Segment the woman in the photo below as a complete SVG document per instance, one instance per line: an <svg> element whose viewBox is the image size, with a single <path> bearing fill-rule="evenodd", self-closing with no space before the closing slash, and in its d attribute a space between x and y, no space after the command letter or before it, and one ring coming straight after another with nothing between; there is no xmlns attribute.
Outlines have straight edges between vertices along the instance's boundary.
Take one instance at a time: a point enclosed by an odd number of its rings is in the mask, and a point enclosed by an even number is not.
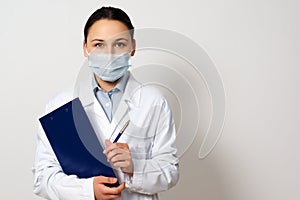
<svg viewBox="0 0 300 200"><path fill-rule="evenodd" d="M86 94L82 95L82 102L89 95L92 99L91 103L85 105L85 109L97 133L99 141L106 146L103 153L107 156L107 160L115 167L115 172L118 179L110 177L98 176L85 179L79 178L75 175L65 175L42 128L39 129L35 163L33 168L34 176L34 193L48 199L94 199L98 200L107 199L158 199L157 193L169 189L177 183L179 175L178 162L176 155L175 138L175 125L169 108L165 98L154 88L142 85L136 81L128 70L131 65L130 59L135 53L134 29L128 15L120 9L111 7L103 7L93 13L88 20L84 29L84 40L83 47L84 55L88 60L92 74ZM46 108L47 113L59 107L74 98L74 91L68 91L59 95L49 102ZM112 143L109 138L115 137L115 128L120 121L122 115L130 119L130 124L117 143ZM117 187L107 187L106 185L118 182L122 183Z"/></svg>

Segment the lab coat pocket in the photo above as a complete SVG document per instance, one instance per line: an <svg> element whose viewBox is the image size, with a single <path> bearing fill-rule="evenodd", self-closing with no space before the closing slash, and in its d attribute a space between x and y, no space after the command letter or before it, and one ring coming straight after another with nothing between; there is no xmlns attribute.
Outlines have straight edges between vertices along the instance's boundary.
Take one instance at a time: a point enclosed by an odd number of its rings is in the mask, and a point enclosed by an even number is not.
<svg viewBox="0 0 300 200"><path fill-rule="evenodd" d="M130 150L131 152L132 158L137 159L149 159L151 155L152 144L153 143L144 141L140 141L131 146Z"/></svg>

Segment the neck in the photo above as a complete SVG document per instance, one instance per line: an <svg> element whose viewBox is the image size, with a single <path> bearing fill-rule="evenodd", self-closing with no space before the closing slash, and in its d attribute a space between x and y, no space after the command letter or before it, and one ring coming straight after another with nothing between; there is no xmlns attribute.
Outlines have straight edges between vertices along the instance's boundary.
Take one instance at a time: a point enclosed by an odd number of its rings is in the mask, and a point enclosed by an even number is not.
<svg viewBox="0 0 300 200"><path fill-rule="evenodd" d="M103 90L107 92L108 91L109 91L115 87L118 82L118 80L117 80L113 82L109 82L101 80L99 77L95 76L96 78L96 80L99 85Z"/></svg>

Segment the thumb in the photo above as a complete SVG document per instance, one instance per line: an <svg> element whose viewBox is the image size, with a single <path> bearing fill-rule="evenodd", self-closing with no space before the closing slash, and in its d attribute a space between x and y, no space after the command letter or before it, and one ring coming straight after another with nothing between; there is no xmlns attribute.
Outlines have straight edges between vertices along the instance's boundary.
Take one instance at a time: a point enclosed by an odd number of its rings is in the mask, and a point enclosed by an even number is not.
<svg viewBox="0 0 300 200"><path fill-rule="evenodd" d="M103 183L101 184L105 183L112 184L117 182L117 178L112 177L98 176L99 177L95 177L97 178L97 182L99 183Z"/></svg>
<svg viewBox="0 0 300 200"><path fill-rule="evenodd" d="M108 150L106 149L112 144L107 138L105 141L105 149L103 151L104 154L107 154Z"/></svg>
<svg viewBox="0 0 300 200"><path fill-rule="evenodd" d="M106 147L110 146L112 143L107 139L106 138L105 143Z"/></svg>

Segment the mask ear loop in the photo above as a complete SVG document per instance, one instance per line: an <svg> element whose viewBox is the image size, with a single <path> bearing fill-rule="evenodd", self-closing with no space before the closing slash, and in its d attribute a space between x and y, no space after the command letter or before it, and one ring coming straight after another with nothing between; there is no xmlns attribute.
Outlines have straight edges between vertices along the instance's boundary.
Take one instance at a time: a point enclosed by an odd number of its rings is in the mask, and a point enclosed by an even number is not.
<svg viewBox="0 0 300 200"><path fill-rule="evenodd" d="M88 56L90 55L90 54L87 49L87 45L85 45L85 50Z"/></svg>

